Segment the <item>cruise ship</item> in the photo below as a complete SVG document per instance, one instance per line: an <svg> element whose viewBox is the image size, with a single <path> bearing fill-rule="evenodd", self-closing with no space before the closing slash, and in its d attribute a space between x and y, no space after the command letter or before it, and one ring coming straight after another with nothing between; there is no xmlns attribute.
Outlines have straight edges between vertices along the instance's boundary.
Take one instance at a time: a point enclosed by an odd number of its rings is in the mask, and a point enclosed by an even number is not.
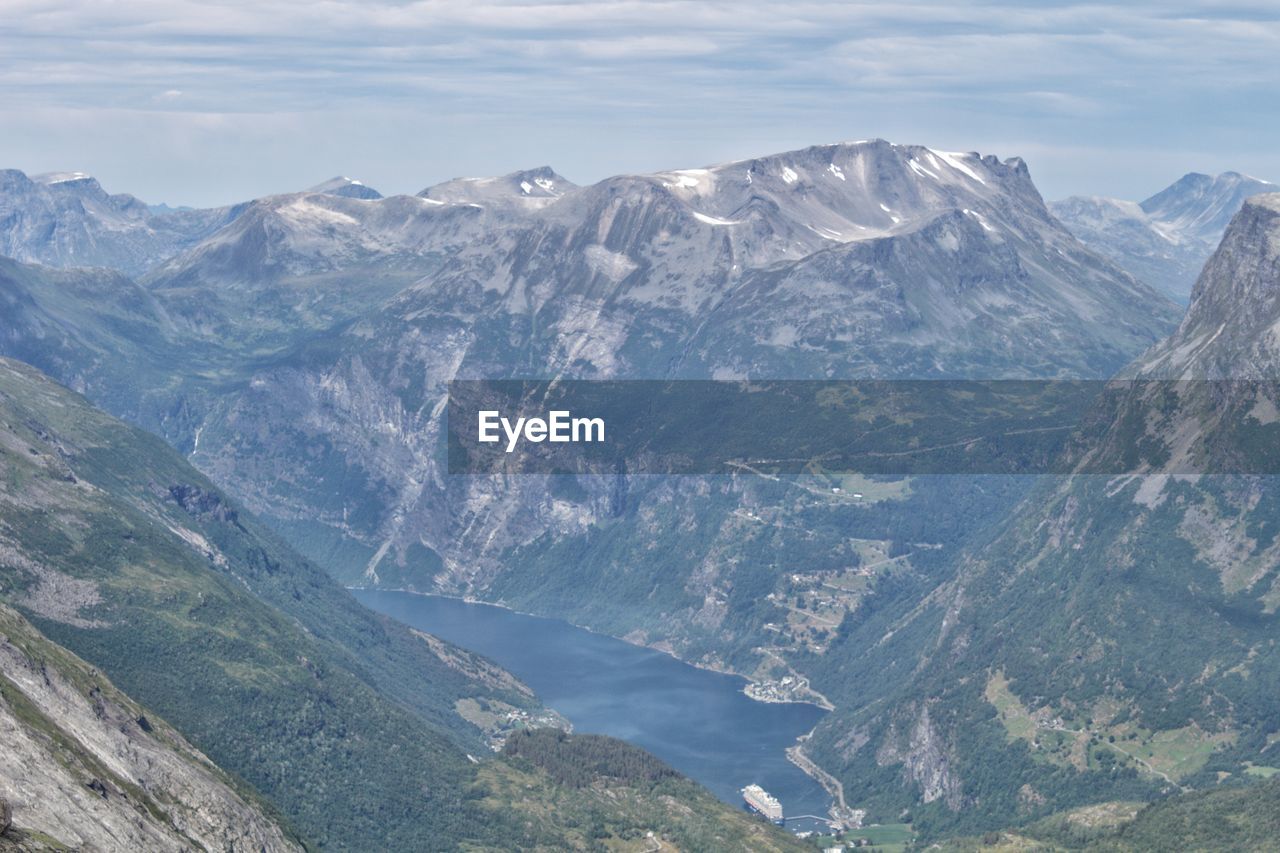
<svg viewBox="0 0 1280 853"><path fill-rule="evenodd" d="M746 807L750 810L761 815L780 826L784 824L784 819L782 807L779 801L757 784L751 784L741 790Z"/></svg>

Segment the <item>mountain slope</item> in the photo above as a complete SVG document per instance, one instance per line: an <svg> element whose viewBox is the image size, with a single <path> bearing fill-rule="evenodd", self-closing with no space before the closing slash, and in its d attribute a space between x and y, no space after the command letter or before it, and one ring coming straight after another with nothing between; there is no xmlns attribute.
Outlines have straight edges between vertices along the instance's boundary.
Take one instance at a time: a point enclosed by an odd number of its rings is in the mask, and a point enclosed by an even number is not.
<svg viewBox="0 0 1280 853"><path fill-rule="evenodd" d="M935 846L942 851L990 851L1035 850L1051 853L1062 851L1090 851L1094 853L1120 853L1124 851L1240 851L1273 851L1280 848L1280 779L1170 797L1143 807L1133 803L1112 803L1086 807L1042 820L1022 829L986 834L981 838L959 839Z"/></svg>
<svg viewBox="0 0 1280 853"><path fill-rule="evenodd" d="M1132 799L1251 776L1255 767L1272 767L1279 729L1272 686L1280 677L1280 649L1276 645L1280 600L1280 479L1215 473L1214 456L1228 431L1248 430L1272 442L1280 363L1274 329L1280 315L1280 194L1246 201L1196 285L1187 318L1177 332L1134 364L1127 374L1150 378L1246 378L1271 380L1259 386L1147 383L1106 413L1116 427L1091 454L1133 459L1125 476L1080 475L1042 482L986 544L973 550L953 580L920 600L850 620L842 629L848 654L814 681L819 685L859 685L848 712L830 721L814 739L819 756L843 768L847 794L898 806L884 791L901 785L924 804L919 817L934 832L998 826L1015 815L1029 817L1097 799ZM1204 475L1169 475L1190 459L1199 459Z"/></svg>
<svg viewBox="0 0 1280 853"><path fill-rule="evenodd" d="M1050 209L1081 241L1174 299L1185 302L1206 260L1220 241L1227 224L1248 197L1276 190L1273 184L1229 171L1213 177L1192 172L1161 192L1140 203L1100 197L1074 197L1050 204Z"/></svg>
<svg viewBox="0 0 1280 853"><path fill-rule="evenodd" d="M218 765L238 774L273 801L306 836L326 847L418 846L433 838L461 837L469 832L457 792L473 772L463 749L482 740L452 709L459 698L473 696L529 706L528 691L500 671L459 650L449 651L363 609L319 571L291 554L157 439L110 419L24 365L0 361L0 465L0 548L4 595L50 637L107 672L114 682L169 720Z"/></svg>
<svg viewBox="0 0 1280 853"><path fill-rule="evenodd" d="M158 439L114 420L20 362L0 359L0 595L48 638L2 608L3 650L11 645L49 674L43 685L6 664L2 707L16 709L24 727L73 729L77 737L90 737L79 694L87 693L111 731L105 745L148 760L140 777L111 762L111 776L83 757L106 787L109 807L122 808L115 789L164 772L171 758L146 753L147 736L166 739L216 779L226 779L209 760L243 779L278 808L311 844L328 850L568 848L583 837L572 823L535 820L547 801L578 799L581 816L621 830L643 820L659 839L753 837L775 849L789 849L789 837L765 824L755 825L686 779L673 790L628 792L625 808L612 792L600 798L557 792L553 783L490 754L483 734L458 714L464 699L510 710L538 708L530 690L491 662L365 610L321 571L296 556ZM21 791L0 795L17 807L22 826L79 835L78 808L103 821L108 813L73 804L63 823L44 819ZM195 814L163 800L180 832L205 832L198 820L215 820L224 796L215 791ZM170 721L208 760L94 674L97 670ZM57 775L46 752L32 753L26 781ZM166 849L169 830L139 825L143 848ZM522 779L493 803L485 781L512 778ZM46 704L38 720L10 684ZM56 667L74 688L47 695L60 683L49 667ZM54 646L55 642L88 660L92 670ZM620 747L641 763L655 760L630 747ZM595 766L582 765L593 786Z"/></svg>
<svg viewBox="0 0 1280 853"><path fill-rule="evenodd" d="M17 612L0 603L0 749L6 758L0 764L0 799L13 826L0 836L0 849L48 844L59 849L234 850L301 850L239 783L229 778L166 723L118 691L100 672L46 639Z"/></svg>

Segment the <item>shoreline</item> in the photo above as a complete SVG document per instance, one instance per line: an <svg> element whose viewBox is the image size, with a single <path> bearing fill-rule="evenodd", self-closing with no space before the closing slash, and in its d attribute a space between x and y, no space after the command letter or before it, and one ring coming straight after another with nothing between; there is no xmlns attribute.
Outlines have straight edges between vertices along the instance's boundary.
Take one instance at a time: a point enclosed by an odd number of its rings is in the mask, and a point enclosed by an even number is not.
<svg viewBox="0 0 1280 853"><path fill-rule="evenodd" d="M472 597L438 592L427 592L402 588L343 585L347 591L378 592L393 592L419 596L444 598L465 603L492 607L523 616L554 621L559 621L597 636L617 640L632 646L657 652L681 663L700 670L739 679L745 682L741 691L754 701L766 704L797 704L810 705L829 713L835 710L834 706L821 694L808 688L817 699L796 699L776 700L753 695L747 690L762 684L749 676L729 668L700 663L683 658L671 650L647 643L638 643L620 636L596 630L564 618L519 610L509 605Z"/></svg>
<svg viewBox="0 0 1280 853"><path fill-rule="evenodd" d="M765 704L804 704L816 707L828 714L836 709L825 696L809 688L822 701L806 700L775 700L752 695L752 688L758 687L760 683L741 673L729 669L688 661L669 650L645 643L639 643L578 624L567 619L523 611L506 604L487 601L471 596L396 588L345 585L347 591L380 592L394 592L427 597L436 597L501 609L514 614L540 619L557 620L594 635L617 640L637 648L643 648L663 654L678 662L703 671L740 679L744 682L741 692L753 701ZM852 826L861 820L859 810L852 809L845 803L842 783L803 753L803 746L816 731L816 727L797 736L794 744L784 750L788 761L820 785L832 800L829 812L834 820Z"/></svg>

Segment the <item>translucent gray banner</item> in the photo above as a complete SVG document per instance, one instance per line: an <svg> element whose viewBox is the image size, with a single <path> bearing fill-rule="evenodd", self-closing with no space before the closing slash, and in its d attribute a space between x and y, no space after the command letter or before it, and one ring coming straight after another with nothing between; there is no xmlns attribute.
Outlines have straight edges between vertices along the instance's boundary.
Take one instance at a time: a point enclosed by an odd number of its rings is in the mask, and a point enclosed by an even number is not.
<svg viewBox="0 0 1280 853"><path fill-rule="evenodd" d="M966 381L710 381L460 380L450 383L447 419L448 469L451 474L718 474L746 466L778 474L818 470L900 476L934 474L1133 474L1280 474L1280 383L1249 381L1044 381L1022 380Z"/></svg>

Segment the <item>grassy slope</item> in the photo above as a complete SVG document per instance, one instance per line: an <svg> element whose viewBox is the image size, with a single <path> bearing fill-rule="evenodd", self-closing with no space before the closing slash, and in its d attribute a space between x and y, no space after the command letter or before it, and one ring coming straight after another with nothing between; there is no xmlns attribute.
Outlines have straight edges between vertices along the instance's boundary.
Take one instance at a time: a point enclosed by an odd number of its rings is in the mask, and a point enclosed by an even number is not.
<svg viewBox="0 0 1280 853"><path fill-rule="evenodd" d="M956 839L930 848L955 853L966 851L1089 851L1093 853L1125 853L1132 850L1147 853L1258 851L1280 851L1280 780L1269 780L1241 786L1233 786L1172 797L1144 806L1132 803L1107 803L1055 815L1020 829L988 833L980 837Z"/></svg>

